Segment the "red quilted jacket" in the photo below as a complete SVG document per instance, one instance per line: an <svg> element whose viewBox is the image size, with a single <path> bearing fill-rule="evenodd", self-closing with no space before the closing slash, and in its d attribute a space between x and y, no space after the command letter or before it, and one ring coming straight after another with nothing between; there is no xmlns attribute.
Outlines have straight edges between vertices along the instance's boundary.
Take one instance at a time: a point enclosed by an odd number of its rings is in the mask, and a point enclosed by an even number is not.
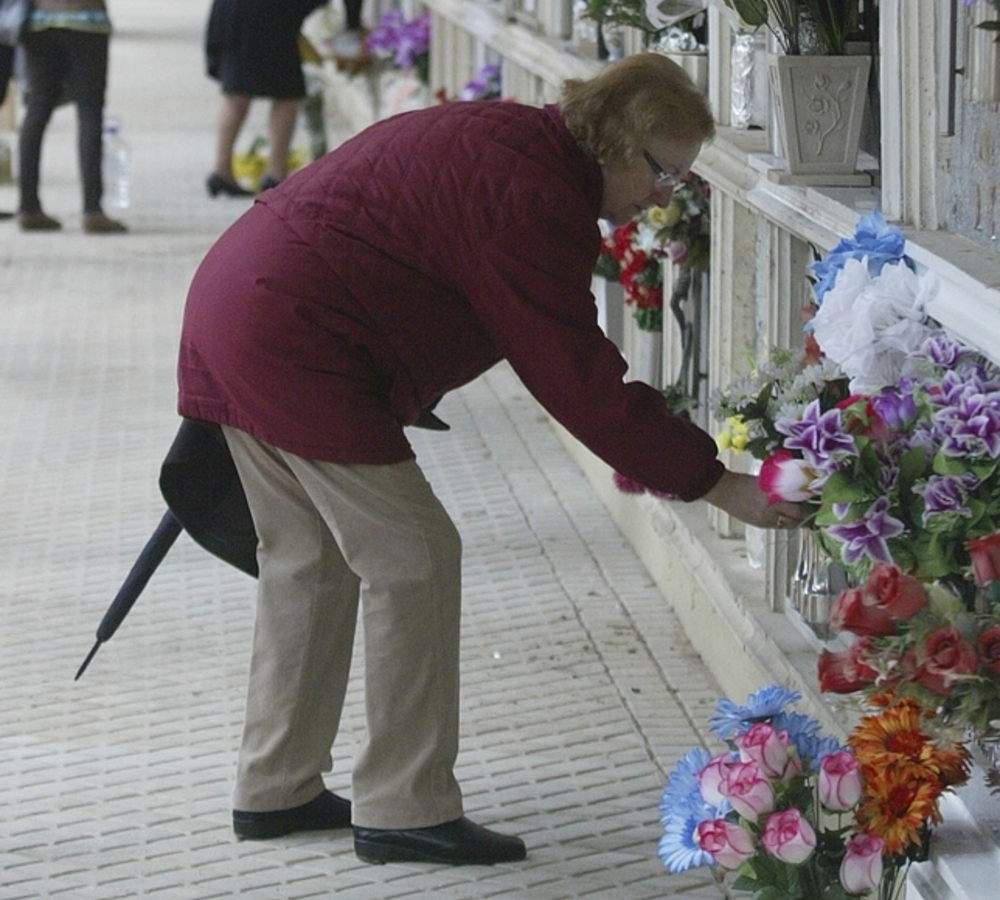
<svg viewBox="0 0 1000 900"><path fill-rule="evenodd" d="M583 155L555 107L538 108L505 102L461 102L401 115L376 124L267 192L216 242L194 276L185 311L179 361L179 412L187 417L231 425L300 456L343 463L393 463L413 456L402 428L445 393L473 379L506 358L527 388L557 420L618 471L652 488L694 499L710 489L723 473L711 437L668 412L658 391L640 382L624 383L626 363L600 330L589 284L599 251L600 168Z"/></svg>

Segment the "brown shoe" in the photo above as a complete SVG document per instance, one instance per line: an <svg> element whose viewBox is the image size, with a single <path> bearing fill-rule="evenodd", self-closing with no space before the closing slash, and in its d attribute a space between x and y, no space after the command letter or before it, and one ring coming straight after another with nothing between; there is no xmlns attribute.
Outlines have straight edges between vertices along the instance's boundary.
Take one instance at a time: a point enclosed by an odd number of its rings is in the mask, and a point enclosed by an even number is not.
<svg viewBox="0 0 1000 900"><path fill-rule="evenodd" d="M84 214L83 229L85 233L92 234L100 234L123 233L128 231L127 227L122 223L109 217L104 212L94 212Z"/></svg>
<svg viewBox="0 0 1000 900"><path fill-rule="evenodd" d="M62 225L59 221L38 210L39 211L27 212L22 211L18 215L20 227L22 231L52 231L61 229Z"/></svg>

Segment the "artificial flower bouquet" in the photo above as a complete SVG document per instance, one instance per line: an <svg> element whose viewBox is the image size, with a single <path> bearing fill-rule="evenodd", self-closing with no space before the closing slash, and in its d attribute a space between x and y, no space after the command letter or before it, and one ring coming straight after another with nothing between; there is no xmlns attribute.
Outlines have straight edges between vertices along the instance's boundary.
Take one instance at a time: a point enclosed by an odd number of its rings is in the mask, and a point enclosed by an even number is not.
<svg viewBox="0 0 1000 900"><path fill-rule="evenodd" d="M813 265L817 305L808 323L804 347L798 351L777 351L746 380L736 383L716 397L716 413L727 422L719 444L749 451L763 460L759 482L770 497L812 505L812 532L832 557L842 563L855 583L833 602L831 631L851 638L845 649L823 651L819 664L820 686L827 692L858 695L864 704L887 691L936 713L934 728L977 740L1000 737L1000 588L996 573L1000 535L1000 369L938 327L925 311L936 287L932 274L919 271L906 255L903 235L876 213L862 219L855 234Z"/></svg>
<svg viewBox="0 0 1000 900"><path fill-rule="evenodd" d="M853 636L847 650L822 650L818 667L821 690L839 694L857 694L866 700L890 690L894 696L912 698L924 708L937 711L940 724L952 730L959 738L993 742L1000 738L1000 582L996 563L1000 558L1000 535L995 534L969 543L978 591L967 596L939 581L927 582L906 574L893 564L877 562L861 586L843 591L832 606L830 631Z"/></svg>
<svg viewBox="0 0 1000 900"><path fill-rule="evenodd" d="M932 715L912 700L882 698L882 706L861 719L844 744L820 734L819 722L793 709L799 694L772 684L750 695L743 706L721 698L709 726L728 748L715 756L703 748L690 751L671 772L659 806L663 831L658 853L669 871L676 874L705 864L716 868L720 880L732 876L731 889L749 893L754 900L847 900L854 897L894 898L911 862L925 859L932 826L939 821L939 800L943 792L968 780L968 756L963 746L940 742L928 726Z"/></svg>
<svg viewBox="0 0 1000 900"><path fill-rule="evenodd" d="M461 101L494 100L501 98L501 66L497 64L488 64L483 66L465 86L458 92L457 99Z"/></svg>
<svg viewBox="0 0 1000 900"><path fill-rule="evenodd" d="M399 9L390 9L384 13L377 25L365 37L365 46L368 52L378 58L391 61L394 67L405 70L414 70L422 84L428 85L429 76L430 14L424 13L408 21Z"/></svg>
<svg viewBox="0 0 1000 900"><path fill-rule="evenodd" d="M968 578L968 542L995 533L1000 527L1000 369L948 335L926 315L926 304L935 291L935 280L930 273L918 273L903 252L903 237L876 213L863 219L854 239L843 241L814 267L818 307L808 325L809 339L803 351L772 354L777 361L758 367L752 380L737 383L714 397L715 414L727 422L720 445L747 449L763 460L760 483L771 498L808 503L815 508L814 527L823 544L858 578L864 578L876 562L888 562L923 580Z"/></svg>
<svg viewBox="0 0 1000 900"><path fill-rule="evenodd" d="M502 96L502 70L500 64L487 64L480 68L471 80L457 92L454 98L449 97L445 88L440 88L435 94L435 99L440 103L455 101L499 100Z"/></svg>
<svg viewBox="0 0 1000 900"><path fill-rule="evenodd" d="M268 146L266 138L259 135L254 138L246 151L234 151L232 158L233 174L241 186L254 191L259 190L260 180L267 168L268 160ZM289 174L308 164L311 160L309 151L300 147L292 147L289 153L288 168Z"/></svg>
<svg viewBox="0 0 1000 900"><path fill-rule="evenodd" d="M663 292L662 261L668 259L685 271L706 271L708 267L710 238L708 233L709 195L708 183L693 174L674 190L670 204L665 207L649 207L629 222L605 236L595 274L622 284L626 304L632 307L633 315L640 329L653 332L663 331Z"/></svg>

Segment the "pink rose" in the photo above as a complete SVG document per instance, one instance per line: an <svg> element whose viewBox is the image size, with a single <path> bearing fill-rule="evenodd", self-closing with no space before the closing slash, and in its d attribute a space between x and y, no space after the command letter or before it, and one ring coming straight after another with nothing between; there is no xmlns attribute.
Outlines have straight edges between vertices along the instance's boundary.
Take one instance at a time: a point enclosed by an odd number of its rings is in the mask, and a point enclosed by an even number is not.
<svg viewBox="0 0 1000 900"><path fill-rule="evenodd" d="M741 759L755 762L766 777L779 779L783 777L788 767L791 755L795 751L790 749L790 743L787 732L777 732L769 723L755 723L746 732L734 738L734 742L739 750Z"/></svg>
<svg viewBox="0 0 1000 900"><path fill-rule="evenodd" d="M980 587L1000 578L1000 531L990 535L970 541L965 545L970 554L975 580Z"/></svg>
<svg viewBox="0 0 1000 900"><path fill-rule="evenodd" d="M735 811L741 816L752 822L756 823L761 815L771 812L774 808L774 789L770 781L764 774L756 762L738 762L729 767L726 778L720 789Z"/></svg>
<svg viewBox="0 0 1000 900"><path fill-rule="evenodd" d="M884 842L882 838L864 834L855 834L846 842L846 852L840 867L840 883L848 894L862 894L874 891L878 888L881 880L883 867L882 852Z"/></svg>
<svg viewBox="0 0 1000 900"><path fill-rule="evenodd" d="M950 694L957 680L974 672L977 664L977 657L975 648L963 638L957 628L938 628L925 639L923 649L923 664L919 668L914 681L945 697Z"/></svg>
<svg viewBox="0 0 1000 900"><path fill-rule="evenodd" d="M701 795L708 805L719 807L725 797L723 791L729 768L738 761L732 753L725 753L711 759L697 774Z"/></svg>
<svg viewBox="0 0 1000 900"><path fill-rule="evenodd" d="M690 252L690 248L688 244L680 241L671 241L667 247L667 253L672 263L679 265L685 262L689 256Z"/></svg>
<svg viewBox="0 0 1000 900"><path fill-rule="evenodd" d="M862 793L862 779L856 758L849 750L841 750L823 757L820 763L818 785L820 801L825 808L836 811L847 811L853 809L860 800Z"/></svg>
<svg viewBox="0 0 1000 900"><path fill-rule="evenodd" d="M814 829L797 808L791 808L774 813L767 818L761 838L764 848L772 855L783 862L795 865L802 864L812 853L816 844L816 835Z"/></svg>
<svg viewBox="0 0 1000 900"><path fill-rule="evenodd" d="M763 461L758 478L758 483L762 491L767 495L769 503L773 504L781 501L802 502L813 498L817 493L809 487L816 481L817 473L804 460L793 456L791 452L785 449L780 449Z"/></svg>
<svg viewBox="0 0 1000 900"><path fill-rule="evenodd" d="M981 663L995 675L1000 677L1000 625L992 625L981 633L977 638L976 647Z"/></svg>
<svg viewBox="0 0 1000 900"><path fill-rule="evenodd" d="M863 637L855 641L847 651L835 652L825 649L821 651L818 663L818 674L821 691L842 694L852 693L863 689L875 683L879 673L867 661L867 657L873 652L869 638Z"/></svg>
<svg viewBox="0 0 1000 900"><path fill-rule="evenodd" d="M754 840L750 833L738 825L721 819L702 821L697 827L694 835L695 841L701 849L710 854L718 865L727 869L736 869L755 854Z"/></svg>

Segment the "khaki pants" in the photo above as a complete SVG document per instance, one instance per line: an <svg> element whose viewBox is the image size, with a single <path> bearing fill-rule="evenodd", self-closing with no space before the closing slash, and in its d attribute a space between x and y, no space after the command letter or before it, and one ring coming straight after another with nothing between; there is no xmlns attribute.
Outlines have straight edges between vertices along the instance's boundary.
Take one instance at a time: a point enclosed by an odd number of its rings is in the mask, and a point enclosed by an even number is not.
<svg viewBox="0 0 1000 900"><path fill-rule="evenodd" d="M461 543L457 530L414 461L391 465L342 465L308 460L269 446L233 428L224 430L252 512L259 539L260 578L244 731L239 756L233 808L252 812L293 808L316 797L324 788L321 773L328 770L347 687L359 600L362 608L365 655L365 701L368 736L352 773L354 824L374 828L420 828L452 820L463 815L461 794L453 773L458 744L458 723Z"/></svg>

